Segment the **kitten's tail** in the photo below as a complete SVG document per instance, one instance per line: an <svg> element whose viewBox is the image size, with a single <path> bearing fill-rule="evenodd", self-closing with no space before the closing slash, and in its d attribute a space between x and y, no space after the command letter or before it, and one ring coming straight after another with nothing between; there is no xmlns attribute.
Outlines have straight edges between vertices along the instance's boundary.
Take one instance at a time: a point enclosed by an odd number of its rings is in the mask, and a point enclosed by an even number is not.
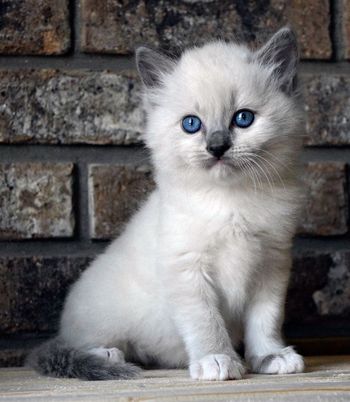
<svg viewBox="0 0 350 402"><path fill-rule="evenodd" d="M137 377L142 372L140 368L130 363L110 363L101 357L96 355L68 347L63 341L58 338L54 338L41 345L32 351L27 358L26 365L32 368L42 375L54 377L59 377L78 378L84 380L106 380L129 379Z"/></svg>

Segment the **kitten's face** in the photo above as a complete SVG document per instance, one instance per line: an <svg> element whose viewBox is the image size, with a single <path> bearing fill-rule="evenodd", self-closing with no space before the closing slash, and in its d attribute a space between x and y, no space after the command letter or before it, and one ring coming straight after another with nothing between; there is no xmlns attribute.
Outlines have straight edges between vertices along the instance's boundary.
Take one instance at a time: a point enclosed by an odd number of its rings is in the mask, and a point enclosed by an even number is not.
<svg viewBox="0 0 350 402"><path fill-rule="evenodd" d="M272 181L292 160L295 154L301 118L290 89L283 87L273 74L271 67L263 67L259 58L246 48L219 42L185 52L181 58L164 77L161 85L149 89L150 108L146 141L152 150L158 169L165 168L170 171L193 173L220 181L238 180L242 178L249 178L256 187L260 181Z"/></svg>

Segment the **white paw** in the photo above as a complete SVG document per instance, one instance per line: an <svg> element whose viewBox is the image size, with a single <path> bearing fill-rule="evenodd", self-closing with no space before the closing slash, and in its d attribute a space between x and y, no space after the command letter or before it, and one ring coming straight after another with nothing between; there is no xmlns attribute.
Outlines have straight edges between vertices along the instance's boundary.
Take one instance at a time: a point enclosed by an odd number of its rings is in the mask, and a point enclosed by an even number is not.
<svg viewBox="0 0 350 402"><path fill-rule="evenodd" d="M120 350L116 348L111 348L97 347L99 348L94 348L89 350L89 353L99 356L103 358L111 363L125 363L125 360L124 353Z"/></svg>
<svg viewBox="0 0 350 402"><path fill-rule="evenodd" d="M218 380L241 379L243 374L245 373L245 367L238 358L234 358L228 355L224 354L212 354L204 357L198 361L190 365L190 374L192 379L203 380Z"/></svg>
<svg viewBox="0 0 350 402"><path fill-rule="evenodd" d="M277 353L271 354L265 356L259 357L256 356L250 359L251 368L253 372L257 373L266 374L283 374L298 373L304 371L304 362L302 356L298 354L294 351L292 347L286 347Z"/></svg>

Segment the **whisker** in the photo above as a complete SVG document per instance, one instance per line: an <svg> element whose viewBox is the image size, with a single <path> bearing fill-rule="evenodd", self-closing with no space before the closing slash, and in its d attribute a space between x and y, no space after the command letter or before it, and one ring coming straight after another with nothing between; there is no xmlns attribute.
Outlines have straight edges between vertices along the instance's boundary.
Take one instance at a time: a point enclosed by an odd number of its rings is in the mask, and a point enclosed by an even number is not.
<svg viewBox="0 0 350 402"><path fill-rule="evenodd" d="M240 163L241 161L238 160L237 163L242 172L247 173L248 178L253 182L254 188L254 192L256 195L257 191L256 184L254 175L251 175L251 170L249 166L250 165L245 162L247 161L243 159L242 161L244 163ZM247 164L244 164L245 163Z"/></svg>
<svg viewBox="0 0 350 402"><path fill-rule="evenodd" d="M284 163L277 157L272 153L264 149L263 149L258 150L267 154L271 157L275 159L277 163L278 163L283 167L290 171L292 171L293 170L289 166Z"/></svg>
<svg viewBox="0 0 350 402"><path fill-rule="evenodd" d="M255 164L258 169L262 172L266 179L269 185L271 192L273 193L274 191L272 183L270 180L271 177L270 177L259 163L254 159L250 156L248 155L244 155L247 156L250 161Z"/></svg>
<svg viewBox="0 0 350 402"><path fill-rule="evenodd" d="M274 165L269 161L261 156L257 154L253 154L255 157L259 158L268 164L274 170L282 185L284 189L285 190L286 190L284 182L278 171Z"/></svg>
<svg viewBox="0 0 350 402"><path fill-rule="evenodd" d="M256 172L252 165L250 160L248 158L244 158L245 163L246 162L249 169L249 171L251 171L254 177L255 178L256 178L258 184L261 190L263 189L262 184L262 183L259 177L258 172Z"/></svg>
<svg viewBox="0 0 350 402"><path fill-rule="evenodd" d="M267 163L273 169L282 185L284 190L286 190L285 184L281 176L276 168L273 164L272 162L267 159L262 157L263 156L257 155L257 157L258 157Z"/></svg>
<svg viewBox="0 0 350 402"><path fill-rule="evenodd" d="M250 157L258 158L262 160L262 161L266 163L273 169L282 185L285 191L286 189L285 184L281 176L276 168L273 164L272 162L258 154L253 152L245 152L244 154ZM273 182L274 182L273 178L270 173L270 175L269 176Z"/></svg>
<svg viewBox="0 0 350 402"><path fill-rule="evenodd" d="M253 168L249 162L250 161L247 161L248 165L247 166L249 170L249 172L251 172L252 177L254 184L254 191L256 195L257 191L256 180L257 180L259 186L260 184L260 190L261 188L261 184L259 180L259 178L256 174Z"/></svg>

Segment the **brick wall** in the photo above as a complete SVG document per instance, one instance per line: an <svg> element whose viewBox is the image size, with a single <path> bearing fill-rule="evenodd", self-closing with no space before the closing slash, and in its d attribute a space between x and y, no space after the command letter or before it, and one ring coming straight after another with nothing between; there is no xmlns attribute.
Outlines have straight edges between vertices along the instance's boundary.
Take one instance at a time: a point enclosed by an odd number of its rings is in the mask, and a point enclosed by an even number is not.
<svg viewBox="0 0 350 402"><path fill-rule="evenodd" d="M348 0L261 0L257 1L229 0L186 1L174 0L123 1L119 0L7 0L0 4L0 364L20 364L25 350L54 331L67 288L95 255L103 250L111 236L118 234L138 203L153 186L147 155L139 141L145 119L140 104L140 85L136 76L132 54L135 44L147 43L175 50L186 44L199 43L216 36L230 39L237 37L256 45L256 38L264 37L286 23L293 25L299 35L302 57L300 76L304 88L307 123L303 158L305 165L304 173L309 197L304 218L295 241L293 272L287 304L286 334L305 351L310 352L350 352L350 243L348 209L348 164L350 160L350 8Z"/></svg>

